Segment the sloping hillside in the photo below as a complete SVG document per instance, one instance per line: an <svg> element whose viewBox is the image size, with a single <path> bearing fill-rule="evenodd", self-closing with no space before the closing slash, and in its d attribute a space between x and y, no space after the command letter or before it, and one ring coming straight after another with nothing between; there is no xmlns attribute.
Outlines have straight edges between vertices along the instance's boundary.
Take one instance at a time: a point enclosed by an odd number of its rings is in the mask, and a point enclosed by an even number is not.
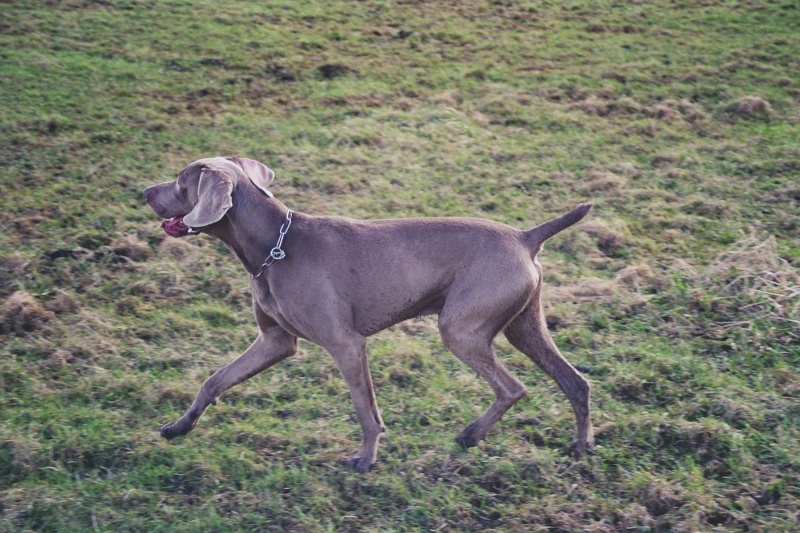
<svg viewBox="0 0 800 533"><path fill-rule="evenodd" d="M0 25L0 531L121 531L792 531L800 512L800 32L800 8L795 1L411 1L247 2L241 1L71 0L3 3ZM346 387L329 357L313 344L302 343L298 355L225 394L190 435L167 443L155 431L189 406L202 380L246 348L255 336L247 274L219 243L205 237L170 239L140 197L144 186L172 179L180 168L200 157L236 154L260 160L276 171L273 193L296 211L367 218L441 215L480 216L526 229L589 199L596 207L585 223L552 239L543 253L549 328L565 356L590 372L598 447L580 461L565 453L575 425L568 402L553 381L503 339L495 348L530 391L477 449L461 450L452 438L493 400L491 389L442 347L433 317L408 322L369 339L368 354L387 431L375 470L362 477L339 464L357 446L360 432Z"/></svg>

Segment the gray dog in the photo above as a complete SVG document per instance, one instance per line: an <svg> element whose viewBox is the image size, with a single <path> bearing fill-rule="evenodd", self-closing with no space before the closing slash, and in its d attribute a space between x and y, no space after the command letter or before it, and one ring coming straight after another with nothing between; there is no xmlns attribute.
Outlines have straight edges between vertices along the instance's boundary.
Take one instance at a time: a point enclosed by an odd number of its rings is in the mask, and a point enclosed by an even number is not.
<svg viewBox="0 0 800 533"><path fill-rule="evenodd" d="M496 222L471 218L434 218L367 221L293 213L267 190L275 174L261 163L249 159L218 157L198 160L183 169L176 180L149 187L143 193L149 206L166 221L161 226L173 237L203 232L221 239L250 273L254 312L260 334L243 354L206 380L188 411L178 420L161 427L161 435L169 440L192 430L207 407L225 391L296 353L298 337L314 342L330 352L348 387L363 431L361 448L346 461L358 472L367 472L376 461L378 440L385 429L377 403L365 354L365 338L406 319L436 313L443 342L457 357L488 381L497 396L493 405L458 435L456 441L465 447L476 446L508 409L527 393L523 384L509 373L495 355L491 342L499 332L552 377L570 400L577 420L577 438L569 447L578 456L594 444L590 413L590 384L562 357L547 331L540 301L542 269L536 257L544 241L582 219L592 207L583 203L570 212L524 232Z"/></svg>

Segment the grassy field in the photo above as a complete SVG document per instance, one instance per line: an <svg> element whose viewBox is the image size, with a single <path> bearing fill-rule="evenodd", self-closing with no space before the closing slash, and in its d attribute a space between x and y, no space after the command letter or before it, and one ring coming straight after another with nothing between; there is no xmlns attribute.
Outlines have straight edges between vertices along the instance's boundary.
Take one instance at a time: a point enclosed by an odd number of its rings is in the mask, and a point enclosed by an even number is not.
<svg viewBox="0 0 800 533"><path fill-rule="evenodd" d="M796 531L800 509L800 6L794 1L356 1L69 0L1 3L0 29L0 531ZM360 432L346 387L327 354L306 342L295 357L228 392L187 437L166 443L155 430L187 408L204 378L245 349L255 336L246 272L220 244L207 238L168 239L140 197L143 186L170 179L194 158L223 154L256 158L275 170L274 194L295 211L369 218L442 215L481 216L526 229L589 199L596 207L585 223L551 240L543 253L549 326L559 347L573 364L589 368L598 449L579 461L565 453L575 428L572 412L556 384L504 340L495 344L504 362L530 389L479 448L463 451L452 439L493 400L492 390L442 347L434 317L404 323L370 339L367 350L388 432L382 441L377 469L362 477L338 463L358 445Z"/></svg>

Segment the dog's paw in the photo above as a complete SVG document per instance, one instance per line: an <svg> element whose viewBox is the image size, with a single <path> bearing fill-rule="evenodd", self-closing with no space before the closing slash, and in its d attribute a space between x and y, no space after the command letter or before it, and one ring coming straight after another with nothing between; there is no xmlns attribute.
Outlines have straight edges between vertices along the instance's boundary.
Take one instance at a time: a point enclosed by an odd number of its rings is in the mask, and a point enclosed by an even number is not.
<svg viewBox="0 0 800 533"><path fill-rule="evenodd" d="M594 442L594 438L587 442L577 439L569 443L567 450L570 455L576 458L581 458L585 454L593 449L595 445Z"/></svg>
<svg viewBox="0 0 800 533"><path fill-rule="evenodd" d="M470 424L455 438L455 442L465 448L476 447L478 444L485 436L480 434L476 431L475 424Z"/></svg>
<svg viewBox="0 0 800 533"><path fill-rule="evenodd" d="M168 440L171 440L177 437L182 436L190 432L193 428L194 424L182 418L180 420L166 424L160 428L160 435Z"/></svg>
<svg viewBox="0 0 800 533"><path fill-rule="evenodd" d="M377 461L369 457L362 457L358 455L354 455L349 457L343 461L343 465L361 474L367 473L370 469L376 465Z"/></svg>

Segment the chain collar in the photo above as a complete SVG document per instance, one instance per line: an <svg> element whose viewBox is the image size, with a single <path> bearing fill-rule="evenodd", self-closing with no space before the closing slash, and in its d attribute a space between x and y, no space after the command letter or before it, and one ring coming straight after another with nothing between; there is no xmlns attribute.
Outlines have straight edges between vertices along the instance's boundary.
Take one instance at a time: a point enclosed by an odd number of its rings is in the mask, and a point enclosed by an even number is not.
<svg viewBox="0 0 800 533"><path fill-rule="evenodd" d="M274 248L270 252L269 256L264 261L255 275L251 274L251 280L260 277L263 273L265 269L276 261L285 258L285 251L281 248L284 238L290 227L292 222L292 217L293 211L288 209L286 216L286 220L282 225L279 231L279 235L278 240Z"/></svg>

